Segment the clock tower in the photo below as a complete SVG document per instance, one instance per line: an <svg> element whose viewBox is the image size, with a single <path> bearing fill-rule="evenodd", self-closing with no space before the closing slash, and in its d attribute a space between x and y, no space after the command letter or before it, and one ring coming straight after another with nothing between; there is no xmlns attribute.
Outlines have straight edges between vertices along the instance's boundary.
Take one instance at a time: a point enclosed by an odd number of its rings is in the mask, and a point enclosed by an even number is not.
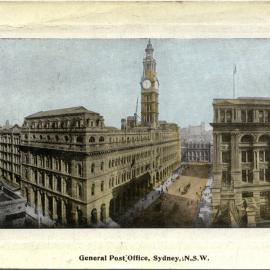
<svg viewBox="0 0 270 270"><path fill-rule="evenodd" d="M141 125L150 127L154 128L158 127L158 116L159 112L158 107L158 95L159 83L156 74L156 62L152 55L154 50L151 43L150 38L147 45L145 51L146 55L143 61L143 75L141 81Z"/></svg>

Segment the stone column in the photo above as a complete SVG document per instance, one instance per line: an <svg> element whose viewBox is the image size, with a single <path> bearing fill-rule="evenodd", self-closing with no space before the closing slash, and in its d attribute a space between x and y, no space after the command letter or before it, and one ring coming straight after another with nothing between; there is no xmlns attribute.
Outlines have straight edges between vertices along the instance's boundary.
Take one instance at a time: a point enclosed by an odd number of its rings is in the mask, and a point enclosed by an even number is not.
<svg viewBox="0 0 270 270"><path fill-rule="evenodd" d="M43 194L44 206L44 216L48 216L48 199L46 193Z"/></svg>
<svg viewBox="0 0 270 270"><path fill-rule="evenodd" d="M52 197L52 219L56 221L58 217L57 214L57 205L56 198L54 197Z"/></svg>
<svg viewBox="0 0 270 270"><path fill-rule="evenodd" d="M42 212L41 195L38 190L36 193L36 211Z"/></svg>
<svg viewBox="0 0 270 270"><path fill-rule="evenodd" d="M67 223L66 212L66 205L64 201L62 199L61 201L61 210L62 218L61 216L62 222L62 224L66 224Z"/></svg>
<svg viewBox="0 0 270 270"><path fill-rule="evenodd" d="M253 183L257 185L259 185L260 180L259 179L259 151L255 150L253 152Z"/></svg>

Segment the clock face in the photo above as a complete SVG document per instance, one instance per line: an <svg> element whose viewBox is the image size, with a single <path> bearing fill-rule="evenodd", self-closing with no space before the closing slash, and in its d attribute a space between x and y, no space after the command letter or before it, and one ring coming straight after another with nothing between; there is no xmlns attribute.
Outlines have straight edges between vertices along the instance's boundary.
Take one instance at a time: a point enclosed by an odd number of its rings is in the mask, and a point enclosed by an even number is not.
<svg viewBox="0 0 270 270"><path fill-rule="evenodd" d="M155 81L155 88L158 89L159 87L159 82L157 81Z"/></svg>
<svg viewBox="0 0 270 270"><path fill-rule="evenodd" d="M146 79L146 81L145 79L142 83L143 88L145 89L149 89L151 86L151 81Z"/></svg>

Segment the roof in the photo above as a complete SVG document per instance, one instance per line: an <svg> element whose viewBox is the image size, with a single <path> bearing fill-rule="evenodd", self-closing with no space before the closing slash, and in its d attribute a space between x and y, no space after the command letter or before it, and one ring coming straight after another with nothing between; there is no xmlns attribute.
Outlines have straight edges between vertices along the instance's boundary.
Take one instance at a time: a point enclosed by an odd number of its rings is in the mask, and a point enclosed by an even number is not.
<svg viewBox="0 0 270 270"><path fill-rule="evenodd" d="M225 99L213 99L213 104L228 105L266 105L270 105L270 98L268 97L239 97L235 99L229 99L231 98Z"/></svg>
<svg viewBox="0 0 270 270"><path fill-rule="evenodd" d="M45 111L41 111L33 114L26 117L24 117L28 119L31 118L36 118L52 116L58 116L68 114L78 114L87 113L98 114L98 113L91 111L82 106L77 106L79 107L74 107L59 109Z"/></svg>

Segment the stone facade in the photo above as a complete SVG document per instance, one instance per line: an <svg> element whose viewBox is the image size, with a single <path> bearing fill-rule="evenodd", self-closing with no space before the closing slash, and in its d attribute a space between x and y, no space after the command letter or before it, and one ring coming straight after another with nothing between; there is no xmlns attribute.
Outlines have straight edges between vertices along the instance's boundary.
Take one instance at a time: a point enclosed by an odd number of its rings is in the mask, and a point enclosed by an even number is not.
<svg viewBox="0 0 270 270"><path fill-rule="evenodd" d="M194 162L211 163L212 161L212 145L209 143L191 143L185 142L187 143L183 143L181 147L182 155L181 153L182 161L183 162Z"/></svg>
<svg viewBox="0 0 270 270"><path fill-rule="evenodd" d="M78 107L39 112L26 117L22 126L20 147L21 155L21 184L22 193L30 204L34 206L42 215L49 216L59 224L74 226L87 226L107 223L110 217L115 219L140 197L144 196L146 192L170 176L172 172L180 166L180 146L178 126L158 120L158 88L155 69L156 65L153 55L153 48L149 40L146 50L146 56L144 60L144 76L141 82L141 91L142 115L141 122L137 122L137 115L121 120L121 129L105 126L103 117L98 113L90 111L83 107Z"/></svg>
<svg viewBox="0 0 270 270"><path fill-rule="evenodd" d="M260 98L240 98L236 99L215 99L213 103L214 111L213 133L214 139L213 172L213 186L212 190L213 198L213 215L216 216L224 209L229 207L231 215L238 224L253 226L253 225L270 221L270 168L269 164L270 160L270 99Z"/></svg>
<svg viewBox="0 0 270 270"><path fill-rule="evenodd" d="M6 125L3 129L0 130L0 174L1 180L6 180L14 186L18 186L19 187L21 171L20 148L20 128L17 124L12 127Z"/></svg>

